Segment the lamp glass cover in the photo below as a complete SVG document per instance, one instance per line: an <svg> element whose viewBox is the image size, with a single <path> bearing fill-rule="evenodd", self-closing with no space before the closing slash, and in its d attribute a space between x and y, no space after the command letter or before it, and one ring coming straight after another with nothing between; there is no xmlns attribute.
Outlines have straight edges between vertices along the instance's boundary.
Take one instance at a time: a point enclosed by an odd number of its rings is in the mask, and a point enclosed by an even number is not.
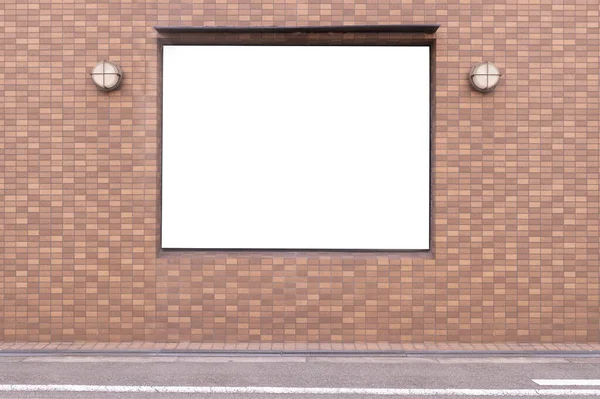
<svg viewBox="0 0 600 399"><path fill-rule="evenodd" d="M102 73L93 73L92 76L92 78L95 84L100 87L104 87L104 85L103 78L104 78Z"/></svg>
<svg viewBox="0 0 600 399"><path fill-rule="evenodd" d="M113 74L117 73L116 69L114 65L108 62L105 61L103 62L104 66L104 71L102 71L106 74Z"/></svg>
<svg viewBox="0 0 600 399"><path fill-rule="evenodd" d="M484 74L474 74L472 78L473 82L477 87L478 88L484 90L490 87L489 83L488 82L488 76Z"/></svg>
<svg viewBox="0 0 600 399"><path fill-rule="evenodd" d="M486 63L487 67L487 73L490 75L500 75L499 69L497 68L495 64L488 62Z"/></svg>
<svg viewBox="0 0 600 399"><path fill-rule="evenodd" d="M104 67L105 61L98 63L94 68L92 72L93 75L98 74L102 74L104 71Z"/></svg>
<svg viewBox="0 0 600 399"><path fill-rule="evenodd" d="M104 76L104 82L103 86L108 89L112 88L118 83L119 77L116 73L112 73L108 74L106 73L102 76Z"/></svg>
<svg viewBox="0 0 600 399"><path fill-rule="evenodd" d="M500 76L499 74L490 74L492 75L488 75L488 78L487 87L494 87L499 82Z"/></svg>

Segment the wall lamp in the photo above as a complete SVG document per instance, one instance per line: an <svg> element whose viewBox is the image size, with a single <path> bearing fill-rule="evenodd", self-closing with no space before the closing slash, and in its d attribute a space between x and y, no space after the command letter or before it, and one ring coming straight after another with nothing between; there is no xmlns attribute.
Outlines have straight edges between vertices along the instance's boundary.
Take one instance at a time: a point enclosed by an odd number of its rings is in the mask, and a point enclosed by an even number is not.
<svg viewBox="0 0 600 399"><path fill-rule="evenodd" d="M122 81L123 75L120 67L114 63L109 61L103 60L96 65L92 71L91 77L95 85L102 91L111 91L117 89L120 85Z"/></svg>
<svg viewBox="0 0 600 399"><path fill-rule="evenodd" d="M499 69L493 62L482 62L472 67L469 77L471 85L477 91L485 93L494 90L499 82L501 74Z"/></svg>

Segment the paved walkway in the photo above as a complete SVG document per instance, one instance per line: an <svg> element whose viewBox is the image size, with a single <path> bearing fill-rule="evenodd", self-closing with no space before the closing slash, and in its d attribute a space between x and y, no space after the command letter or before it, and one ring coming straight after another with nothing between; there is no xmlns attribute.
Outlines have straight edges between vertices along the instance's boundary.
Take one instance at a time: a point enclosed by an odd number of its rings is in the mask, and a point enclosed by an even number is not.
<svg viewBox="0 0 600 399"><path fill-rule="evenodd" d="M585 344L581 343L564 344L518 343L483 343L479 344L457 343L409 343L405 344L379 343L310 343L306 344L294 343L239 343L235 344L225 343L169 343L135 342L111 343L89 342L37 343L35 342L1 342L0 347L0 352L29 351L57 351L61 352L78 351L102 352L119 351L172 351L207 352L213 351L242 352L331 352L339 351L350 352L391 352L419 353L426 352L513 352L517 353L530 352L538 353L549 352L593 352L600 351L600 343Z"/></svg>

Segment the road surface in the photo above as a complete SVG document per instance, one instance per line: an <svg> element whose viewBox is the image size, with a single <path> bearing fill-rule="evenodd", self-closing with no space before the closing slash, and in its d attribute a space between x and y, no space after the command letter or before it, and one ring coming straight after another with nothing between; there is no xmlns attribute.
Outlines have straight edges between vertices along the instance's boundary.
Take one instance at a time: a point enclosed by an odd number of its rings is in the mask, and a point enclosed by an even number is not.
<svg viewBox="0 0 600 399"><path fill-rule="evenodd" d="M450 357L446 356L398 357L328 357L308 356L218 357L196 356L64 356L0 356L0 398L144 398L159 399L170 398L247 399L253 398L330 399L353 398L357 399L394 397L415 398L535 397L542 398L600 397L600 357Z"/></svg>

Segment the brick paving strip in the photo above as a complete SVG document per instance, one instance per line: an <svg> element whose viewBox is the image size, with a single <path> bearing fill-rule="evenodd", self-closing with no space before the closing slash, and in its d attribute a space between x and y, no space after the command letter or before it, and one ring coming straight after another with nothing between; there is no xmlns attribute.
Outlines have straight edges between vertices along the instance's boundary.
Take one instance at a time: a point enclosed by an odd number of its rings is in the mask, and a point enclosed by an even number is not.
<svg viewBox="0 0 600 399"><path fill-rule="evenodd" d="M456 355L483 354L487 356L496 354L501 355L563 355L567 354L600 356L600 343L586 344L551 344L529 343L525 344L511 343L502 344L490 343L473 344L453 343L409 343L405 344L377 343L311 343L307 344L293 343L191 343L113 342L67 342L53 343L31 342L0 342L0 355L23 353L31 354L40 353L54 353L75 354L79 353L104 355L117 352L121 354L131 353L140 354L172 353L207 354L233 353L246 354L276 354L297 355L332 353L342 353L352 355L368 354L370 356L379 354L386 355L440 355L447 354Z"/></svg>

